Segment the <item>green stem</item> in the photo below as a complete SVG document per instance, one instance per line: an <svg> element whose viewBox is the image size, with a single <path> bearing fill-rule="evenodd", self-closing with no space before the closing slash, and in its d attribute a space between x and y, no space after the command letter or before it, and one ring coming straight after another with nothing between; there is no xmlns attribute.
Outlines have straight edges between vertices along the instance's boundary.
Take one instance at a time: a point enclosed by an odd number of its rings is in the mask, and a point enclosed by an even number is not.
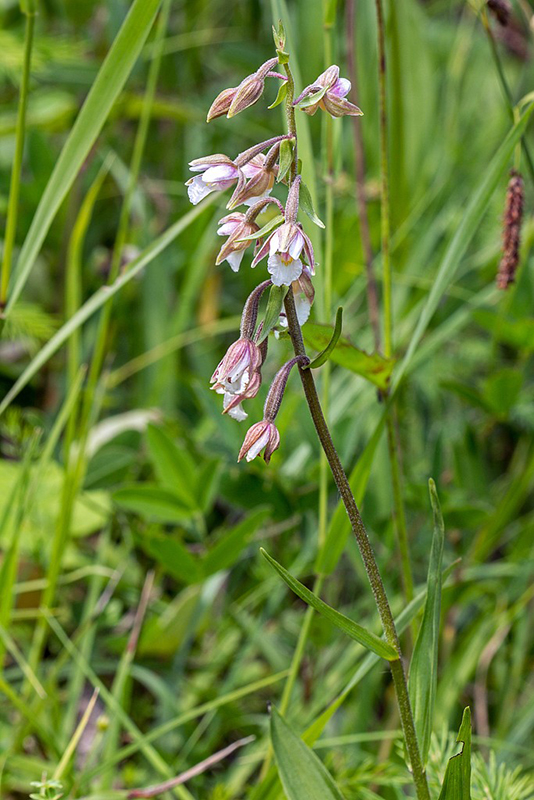
<svg viewBox="0 0 534 800"><path fill-rule="evenodd" d="M35 21L35 13L26 13L24 56L23 68L16 126L16 139L14 159L11 177L4 245L0 286L0 309L5 308L12 262L17 223L20 188L20 183L25 136L27 106Z"/></svg>

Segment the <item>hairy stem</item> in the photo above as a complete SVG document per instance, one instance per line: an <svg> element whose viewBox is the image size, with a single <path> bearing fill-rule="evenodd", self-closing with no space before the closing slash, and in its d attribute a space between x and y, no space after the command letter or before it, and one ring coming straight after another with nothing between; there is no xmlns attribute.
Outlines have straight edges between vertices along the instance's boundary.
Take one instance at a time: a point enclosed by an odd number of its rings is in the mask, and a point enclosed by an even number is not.
<svg viewBox="0 0 534 800"><path fill-rule="evenodd" d="M26 18L23 68L16 126L16 141L11 178L5 234L0 285L0 309L4 309L7 299L7 294L12 263L13 251L16 233L22 164L25 136L27 104L28 99L32 49L34 35L35 13L27 13Z"/></svg>

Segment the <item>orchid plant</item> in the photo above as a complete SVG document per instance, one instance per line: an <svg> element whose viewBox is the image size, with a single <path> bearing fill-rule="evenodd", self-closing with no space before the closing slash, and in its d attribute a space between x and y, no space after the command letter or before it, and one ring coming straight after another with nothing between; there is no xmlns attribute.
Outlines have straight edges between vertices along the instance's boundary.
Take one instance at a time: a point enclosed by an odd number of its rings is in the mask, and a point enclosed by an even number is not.
<svg viewBox="0 0 534 800"><path fill-rule="evenodd" d="M227 206L231 213L220 220L218 234L227 237L217 257L217 265L226 260L235 273L239 270L248 246L255 245L251 267L255 267L267 257L268 278L255 287L244 305L239 339L232 344L211 378L212 389L223 395L223 411L238 421L248 418L242 404L257 395L261 385L261 373L267 354L267 338L273 329L287 328L296 355L279 369L267 394L263 420L256 422L247 432L237 460L251 460L262 454L268 463L281 440L275 421L292 367L297 366L307 402L319 439L350 520L376 601L388 648L387 655L395 688L409 764L419 800L429 800L430 796L412 711L397 630L373 550L348 480L332 440L321 406L312 372L313 368L324 363L324 353L312 362L306 353L301 328L309 316L314 297L313 278L316 266L312 244L297 216L301 207L317 221L301 177L295 116L297 109L312 116L319 109L333 117L360 116L363 111L346 99L352 84L340 75L339 67L333 64L295 98L295 86L282 23L273 30L277 56L264 63L238 86L222 90L208 111L207 122L224 115L230 118L250 107L261 98L267 77L280 81L278 95L271 108L283 102L286 108L287 132L257 144L232 159L222 154L206 156L189 162L194 175L186 184L191 202L195 204L211 193L234 189ZM270 292L268 308L273 309L258 325L259 302L267 288ZM275 205L279 213L261 228L257 220L267 205ZM270 194L276 182L287 185L287 199L284 206ZM233 210L240 205L250 206L246 212ZM275 71L278 64L285 74Z"/></svg>

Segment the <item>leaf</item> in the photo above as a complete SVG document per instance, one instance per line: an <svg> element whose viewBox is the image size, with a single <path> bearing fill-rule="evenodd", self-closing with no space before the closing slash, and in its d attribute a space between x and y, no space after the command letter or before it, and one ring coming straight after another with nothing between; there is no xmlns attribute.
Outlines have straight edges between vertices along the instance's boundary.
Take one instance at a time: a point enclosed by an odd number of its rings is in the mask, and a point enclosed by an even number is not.
<svg viewBox="0 0 534 800"><path fill-rule="evenodd" d="M304 211L317 226L321 228L325 228L324 224L320 219L315 212L312 199L310 192L305 183L301 180L299 195L299 202L300 206Z"/></svg>
<svg viewBox="0 0 534 800"><path fill-rule="evenodd" d="M330 360L364 377L383 391L387 389L394 364L393 359L387 359L378 353L369 354L357 348L346 337L340 337L330 355ZM302 330L306 344L318 350L327 348L332 336L332 326L307 322Z"/></svg>
<svg viewBox="0 0 534 800"><path fill-rule="evenodd" d="M525 130L534 106L530 105L521 118L511 129L492 160L483 171L482 178L469 203L454 236L446 249L435 277L432 282L432 287L425 302L405 355L394 377L394 390L396 390L410 366L422 338L443 296L452 282L460 264L461 260L479 225L502 175L506 169L515 147Z"/></svg>
<svg viewBox="0 0 534 800"><path fill-rule="evenodd" d="M183 503L176 494L155 484L145 483L135 483L118 488L112 496L115 503L128 510L136 513L147 519L158 520L164 522L180 522L191 518L193 511Z"/></svg>
<svg viewBox="0 0 534 800"><path fill-rule="evenodd" d="M326 604L296 579L267 553L264 549L260 548L261 553L273 568L282 578L293 592L351 638L377 655L387 660L394 660L398 658L398 654L393 647L377 636Z"/></svg>
<svg viewBox="0 0 534 800"><path fill-rule="evenodd" d="M178 539L157 530L142 537L142 548L159 563L166 573L188 584L193 584L200 581L204 576L199 562Z"/></svg>
<svg viewBox="0 0 534 800"><path fill-rule="evenodd" d="M344 800L343 796L333 779L318 757L287 724L274 706L271 711L270 729L271 739L275 758L284 791L288 800Z"/></svg>
<svg viewBox="0 0 534 800"><path fill-rule="evenodd" d="M278 214L270 220L258 231L247 236L240 238L237 242L253 241L257 239L265 236L269 233L276 227L284 221L284 217L282 214Z"/></svg>
<svg viewBox="0 0 534 800"><path fill-rule="evenodd" d="M444 525L434 481L430 479L429 488L434 520L434 528L427 579L427 593L421 626L418 633L410 665L409 689L418 741L424 766L426 765L430 744L437 684L438 652L441 607L442 563L444 540Z"/></svg>
<svg viewBox="0 0 534 800"><path fill-rule="evenodd" d="M135 0L132 5L103 63L65 143L42 196L21 250L14 275L14 280L5 313L9 312L21 293L32 269L51 224L102 128L109 113L135 64L151 28L161 0Z"/></svg>
<svg viewBox="0 0 534 800"><path fill-rule="evenodd" d="M327 90L325 86L312 94L308 95L299 102L297 108L303 109L314 105L319 102L324 96Z"/></svg>
<svg viewBox="0 0 534 800"><path fill-rule="evenodd" d="M471 719L470 708L466 707L463 713L462 721L456 742L464 744L461 751L449 760L440 794L438 800L471 800L471 793L470 789L471 779Z"/></svg>
<svg viewBox="0 0 534 800"><path fill-rule="evenodd" d="M293 161L293 156L294 150L292 141L285 139L281 142L279 154L279 166L277 178L277 182L281 182L285 177L290 169Z"/></svg>
<svg viewBox="0 0 534 800"><path fill-rule="evenodd" d="M280 104L285 101L287 93L287 81L282 81L278 89L278 92L276 98L273 103L269 107L268 105L268 109L272 109Z"/></svg>
<svg viewBox="0 0 534 800"><path fill-rule="evenodd" d="M270 512L266 509L259 509L230 530L224 531L219 540L202 559L202 566L206 578L215 573L229 568L236 562L242 552L249 543L252 538Z"/></svg>
<svg viewBox="0 0 534 800"><path fill-rule="evenodd" d="M183 502L185 506L193 510L198 510L198 504L195 494L196 469L194 464L187 452L180 450L161 428L151 424L147 427L147 440L151 458L159 481Z"/></svg>
<svg viewBox="0 0 534 800"><path fill-rule="evenodd" d="M277 286L273 285L270 290L269 297L263 323L261 334L258 339L257 344L261 344L268 336L270 332L277 323L283 306L284 300L288 290L289 286Z"/></svg>
<svg viewBox="0 0 534 800"><path fill-rule="evenodd" d="M485 384L484 391L484 397L494 413L500 417L506 417L517 402L520 394L523 383L523 375L521 371L516 368L504 368L490 375Z"/></svg>
<svg viewBox="0 0 534 800"><path fill-rule="evenodd" d="M342 307L339 307L336 314L336 319L333 334L325 349L311 361L309 365L302 368L306 369L312 369L320 367L328 360L338 341L342 330L342 319L343 311Z"/></svg>

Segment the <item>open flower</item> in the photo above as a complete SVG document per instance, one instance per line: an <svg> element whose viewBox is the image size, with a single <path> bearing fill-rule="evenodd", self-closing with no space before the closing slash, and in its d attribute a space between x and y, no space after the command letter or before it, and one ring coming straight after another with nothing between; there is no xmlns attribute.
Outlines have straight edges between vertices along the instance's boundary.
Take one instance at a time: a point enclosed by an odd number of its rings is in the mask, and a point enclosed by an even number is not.
<svg viewBox="0 0 534 800"><path fill-rule="evenodd" d="M252 460L264 450L264 459L267 464L275 450L278 449L280 441L280 435L274 423L265 419L253 425L248 431L238 456L238 461L240 461L245 457L248 463Z"/></svg>
<svg viewBox="0 0 534 800"><path fill-rule="evenodd" d="M258 345L249 338L242 337L231 345L226 354L211 377L212 389L223 396L223 413L227 413L236 420L241 421L248 417L240 404L245 400L255 397L261 385L261 374L260 370L263 360L263 355Z"/></svg>
<svg viewBox="0 0 534 800"><path fill-rule="evenodd" d="M227 240L221 248L217 257L216 264L219 265L222 261L226 260L234 272L238 272L243 257L246 249L252 241L239 241L244 238L258 231L259 227L255 222L249 221L244 213L238 212L233 212L220 220L217 232L219 236L228 236Z"/></svg>
<svg viewBox="0 0 534 800"><path fill-rule="evenodd" d="M313 249L310 239L304 232L301 225L296 222L286 222L272 232L256 255L252 263L253 267L269 253L268 270L271 276L272 283L278 286L285 285L290 285L300 277L304 266L300 256L304 254L308 261L310 274L314 274L314 258Z"/></svg>
<svg viewBox="0 0 534 800"><path fill-rule="evenodd" d="M315 292L308 267L304 266L300 277L292 283L292 290L294 295L295 305L298 321L301 326L305 324L310 315L311 307L314 301ZM279 324L283 329L288 327L286 312L283 309L279 318Z"/></svg>
<svg viewBox="0 0 534 800"><path fill-rule="evenodd" d="M339 66L332 65L316 79L314 83L305 88L293 105L297 105L307 98L306 104L301 106L302 111L313 116L319 108L328 112L334 117L341 117L347 115L358 116L364 114L358 107L345 99L351 88L351 83L348 79L339 77ZM314 95L318 99L313 103Z"/></svg>
<svg viewBox="0 0 534 800"><path fill-rule="evenodd" d="M201 173L189 179L186 184L190 201L194 206L213 191L223 191L229 188L239 179L239 168L226 155L217 154L193 160L189 164L191 171Z"/></svg>
<svg viewBox="0 0 534 800"><path fill-rule="evenodd" d="M254 205L260 200L268 196L273 188L277 171L277 166L270 167L265 165L266 158L265 154L261 153L254 157L241 168L236 188L227 205L227 209L232 209L242 204L250 206Z"/></svg>

